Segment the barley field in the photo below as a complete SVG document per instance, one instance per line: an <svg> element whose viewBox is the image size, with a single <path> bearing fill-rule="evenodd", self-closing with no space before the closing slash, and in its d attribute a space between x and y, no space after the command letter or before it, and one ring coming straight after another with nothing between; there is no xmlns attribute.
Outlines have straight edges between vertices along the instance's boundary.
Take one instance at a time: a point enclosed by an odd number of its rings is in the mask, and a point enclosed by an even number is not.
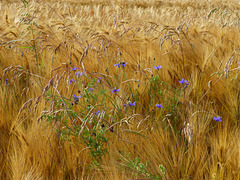
<svg viewBox="0 0 240 180"><path fill-rule="evenodd" d="M1 0L0 5L0 153L0 179L7 180L57 179L128 180L146 179L163 180L203 180L240 179L240 24L240 3L236 0L140 0Z"/></svg>

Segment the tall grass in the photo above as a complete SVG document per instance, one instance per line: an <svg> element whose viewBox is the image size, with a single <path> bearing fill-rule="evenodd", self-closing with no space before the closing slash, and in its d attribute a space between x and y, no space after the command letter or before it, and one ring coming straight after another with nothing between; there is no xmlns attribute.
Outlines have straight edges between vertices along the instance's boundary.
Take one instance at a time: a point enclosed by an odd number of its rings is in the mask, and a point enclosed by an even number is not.
<svg viewBox="0 0 240 180"><path fill-rule="evenodd" d="M239 46L239 21L238 10L240 6L237 1L161 1L88 1L9 1L1 1L0 38L0 95L0 173L1 179L240 179L240 139L239 126L240 115Z"/></svg>

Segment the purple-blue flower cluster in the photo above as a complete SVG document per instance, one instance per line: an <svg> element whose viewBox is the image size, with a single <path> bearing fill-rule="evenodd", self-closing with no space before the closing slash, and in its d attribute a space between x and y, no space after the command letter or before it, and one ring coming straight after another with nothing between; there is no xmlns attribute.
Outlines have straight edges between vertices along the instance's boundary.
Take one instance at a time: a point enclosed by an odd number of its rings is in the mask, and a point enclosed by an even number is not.
<svg viewBox="0 0 240 180"><path fill-rule="evenodd" d="M98 76L98 81L96 82L101 83L101 79L103 78L99 77Z"/></svg>
<svg viewBox="0 0 240 180"><path fill-rule="evenodd" d="M186 79L181 78L183 79L179 80L179 83L184 85L184 88L186 88L189 84Z"/></svg>
<svg viewBox="0 0 240 180"><path fill-rule="evenodd" d="M89 88L89 91L92 92L93 92L93 88Z"/></svg>
<svg viewBox="0 0 240 180"><path fill-rule="evenodd" d="M116 93L120 91L120 89L117 89L116 86L113 90L112 88L111 91L112 93Z"/></svg>
<svg viewBox="0 0 240 180"><path fill-rule="evenodd" d="M214 117L213 120L218 122L222 122L222 120L220 116L216 116L218 117Z"/></svg>
<svg viewBox="0 0 240 180"><path fill-rule="evenodd" d="M75 75L76 77L84 75L83 74L83 73L79 71L77 71L79 72L75 71Z"/></svg>
<svg viewBox="0 0 240 180"><path fill-rule="evenodd" d="M104 110L100 111L99 110L94 114L97 115L102 114L100 115L104 116L105 112Z"/></svg>
<svg viewBox="0 0 240 180"><path fill-rule="evenodd" d="M163 108L162 102L161 104L156 104L155 106L158 108Z"/></svg>
<svg viewBox="0 0 240 180"><path fill-rule="evenodd" d="M125 67L127 63L125 62L121 62L113 65L116 66L119 68L121 66L124 68Z"/></svg>
<svg viewBox="0 0 240 180"><path fill-rule="evenodd" d="M75 73L75 75L76 77L81 76L84 74L80 71L77 72L77 69L80 69L76 67L76 66L72 68L71 67L71 71L74 71ZM74 78L73 80L72 78L70 81L70 84L75 82Z"/></svg>
<svg viewBox="0 0 240 180"><path fill-rule="evenodd" d="M162 68L162 66L157 65L159 66L154 66L154 69L158 70Z"/></svg>
<svg viewBox="0 0 240 180"><path fill-rule="evenodd" d="M78 68L76 66L72 68L71 67L71 71L76 71Z"/></svg>
<svg viewBox="0 0 240 180"><path fill-rule="evenodd" d="M100 112L99 110L95 113L96 115L100 114Z"/></svg>
<svg viewBox="0 0 240 180"><path fill-rule="evenodd" d="M131 103L131 102L128 104L124 104L124 107L129 107L127 106L134 107L136 103L135 102Z"/></svg>
<svg viewBox="0 0 240 180"><path fill-rule="evenodd" d="M79 100L80 97L81 99L81 96L76 96L78 95L74 94L73 97L75 101L75 104L77 104Z"/></svg>
<svg viewBox="0 0 240 180"><path fill-rule="evenodd" d="M72 79L70 80L70 84L76 81Z"/></svg>

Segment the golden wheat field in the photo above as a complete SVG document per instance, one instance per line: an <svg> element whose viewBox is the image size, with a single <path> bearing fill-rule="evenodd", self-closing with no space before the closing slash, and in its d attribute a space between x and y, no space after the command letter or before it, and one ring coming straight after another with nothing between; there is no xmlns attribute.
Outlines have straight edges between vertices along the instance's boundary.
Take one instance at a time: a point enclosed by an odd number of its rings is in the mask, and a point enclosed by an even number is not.
<svg viewBox="0 0 240 180"><path fill-rule="evenodd" d="M7 180L59 179L126 180L148 179L161 180L199 180L206 179L217 180L226 179L240 180L240 26L240 2L235 0L124 0L1 0L0 6L0 179Z"/></svg>

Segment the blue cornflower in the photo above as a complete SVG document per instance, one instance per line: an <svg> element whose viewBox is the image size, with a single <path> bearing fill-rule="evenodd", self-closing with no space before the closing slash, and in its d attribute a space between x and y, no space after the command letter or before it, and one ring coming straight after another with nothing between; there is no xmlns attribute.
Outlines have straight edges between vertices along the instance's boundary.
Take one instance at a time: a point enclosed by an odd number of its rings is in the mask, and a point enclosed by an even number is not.
<svg viewBox="0 0 240 180"><path fill-rule="evenodd" d="M76 77L84 75L83 74L83 73L79 71L77 73L75 70L75 75Z"/></svg>
<svg viewBox="0 0 240 180"><path fill-rule="evenodd" d="M131 103L129 103L129 107L130 106L134 107L135 106L135 102Z"/></svg>
<svg viewBox="0 0 240 180"><path fill-rule="evenodd" d="M214 117L213 120L220 122L222 122L222 120L220 116L216 116L218 117Z"/></svg>
<svg viewBox="0 0 240 180"><path fill-rule="evenodd" d="M99 109L96 113L96 115L100 114L100 113Z"/></svg>
<svg viewBox="0 0 240 180"><path fill-rule="evenodd" d="M93 92L93 88L89 88L89 91Z"/></svg>
<svg viewBox="0 0 240 180"><path fill-rule="evenodd" d="M98 81L96 82L101 83L101 79L103 78L99 77L98 76Z"/></svg>
<svg viewBox="0 0 240 180"><path fill-rule="evenodd" d="M154 66L154 69L158 70L162 68L162 66L157 65L159 66Z"/></svg>
<svg viewBox="0 0 240 180"><path fill-rule="evenodd" d="M5 84L8 84L8 79L5 79Z"/></svg>
<svg viewBox="0 0 240 180"><path fill-rule="evenodd" d="M184 88L185 88L190 84L187 82L188 81L182 78L183 79L179 80L179 83L184 84Z"/></svg>
<svg viewBox="0 0 240 180"><path fill-rule="evenodd" d="M125 67L127 63L125 62L121 62L113 65L116 66L119 68L121 66L124 68Z"/></svg>
<svg viewBox="0 0 240 180"><path fill-rule="evenodd" d="M79 68L76 67L74 67L70 69L72 70L70 71L75 71Z"/></svg>
<svg viewBox="0 0 240 180"><path fill-rule="evenodd" d="M70 80L70 84L76 81L72 79Z"/></svg>
<svg viewBox="0 0 240 180"><path fill-rule="evenodd" d="M158 108L163 108L162 102L161 104L156 104L155 106Z"/></svg>
<svg viewBox="0 0 240 180"><path fill-rule="evenodd" d="M114 64L114 66L117 66L119 68L120 67L120 63L116 63L118 64Z"/></svg>
<svg viewBox="0 0 240 180"><path fill-rule="evenodd" d="M182 78L183 79L179 80L179 83L183 84L188 81Z"/></svg>
<svg viewBox="0 0 240 180"><path fill-rule="evenodd" d="M185 88L190 84L186 82L184 88Z"/></svg>
<svg viewBox="0 0 240 180"><path fill-rule="evenodd" d="M123 66L121 67L125 67L127 63L125 62L123 62L119 63Z"/></svg>
<svg viewBox="0 0 240 180"><path fill-rule="evenodd" d="M120 67L120 63L116 64L113 65L119 67Z"/></svg>
<svg viewBox="0 0 240 180"><path fill-rule="evenodd" d="M117 89L116 86L113 90L112 88L111 91L112 93L116 93L120 91L120 89Z"/></svg>
<svg viewBox="0 0 240 180"><path fill-rule="evenodd" d="M131 101L129 104L125 104L122 106L126 107L130 106L134 107L135 106L135 102L131 103Z"/></svg>
<svg viewBox="0 0 240 180"><path fill-rule="evenodd" d="M73 97L76 102L78 102L80 97L82 96L78 96L74 94Z"/></svg>

